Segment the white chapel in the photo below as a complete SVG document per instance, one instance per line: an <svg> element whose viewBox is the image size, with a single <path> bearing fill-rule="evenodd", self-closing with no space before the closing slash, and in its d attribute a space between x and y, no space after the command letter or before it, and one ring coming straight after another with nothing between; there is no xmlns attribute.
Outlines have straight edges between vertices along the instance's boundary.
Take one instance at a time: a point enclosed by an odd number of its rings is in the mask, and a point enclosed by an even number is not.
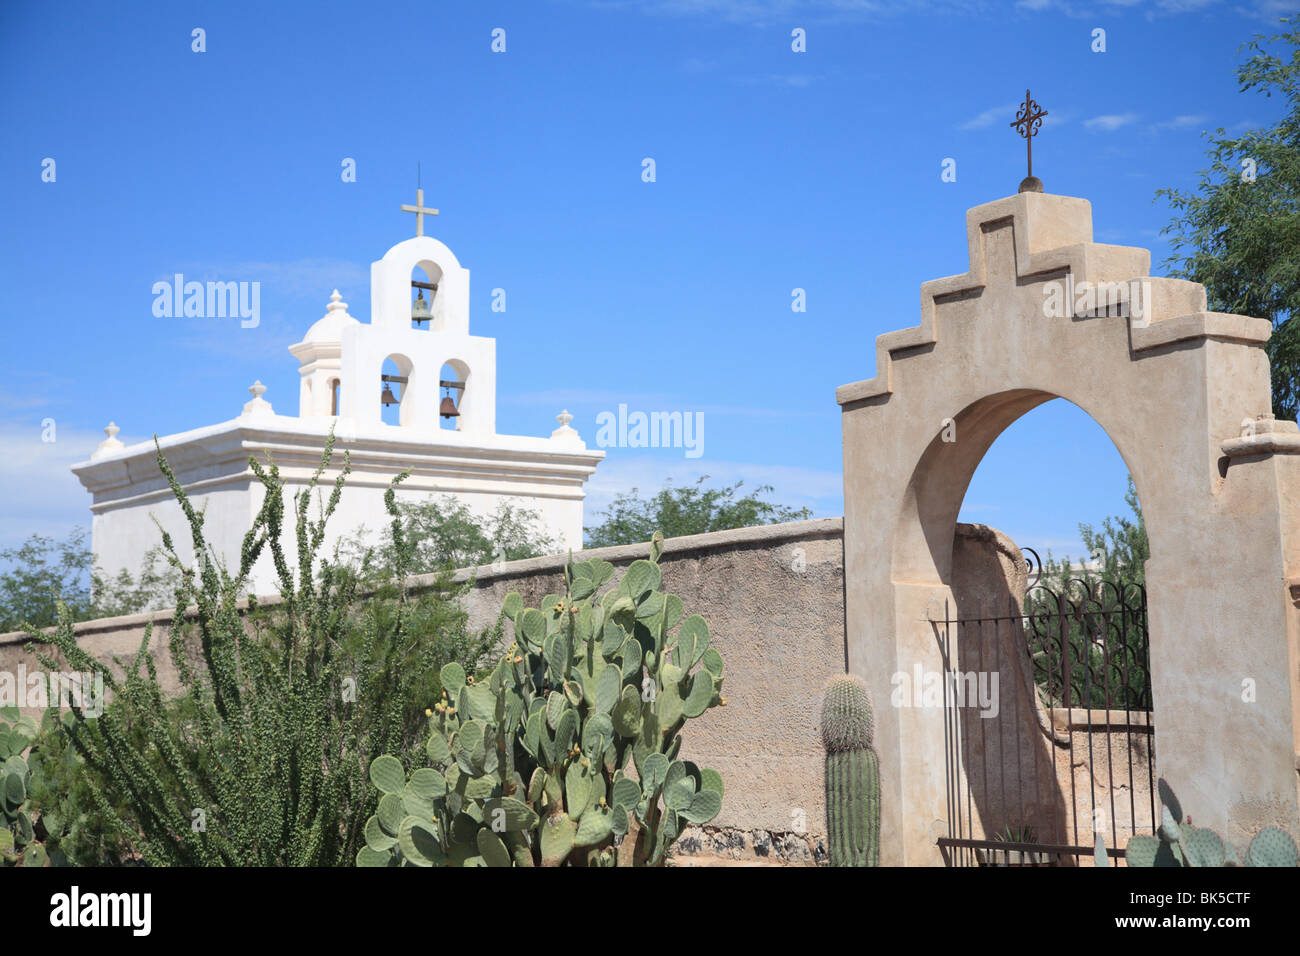
<svg viewBox="0 0 1300 956"><path fill-rule="evenodd" d="M382 498L396 473L412 471L399 490L400 501L452 494L483 518L505 501L537 512L547 533L564 549L582 548L584 486L605 453L587 448L563 411L549 437L504 436L496 433L496 340L469 334L469 273L445 244L422 233L425 209L421 190L415 208L418 235L397 244L371 266L370 322L358 321L335 289L324 314L289 351L301 364L297 415L276 413L258 381L237 418L158 439L161 449L196 509L206 511L204 531L209 544L232 572L237 569L243 538L262 504L263 487L249 467L248 458L275 462L285 483L286 509L317 468L331 427L336 439L332 467L323 477L319 499L325 501L347 451L352 466L339 506L327 527L326 554L336 540L364 528L376 534L390 523ZM160 526L170 534L184 560L190 560L188 526L158 466L153 441L126 446L115 437L119 429L111 422L92 459L71 468L93 498L93 551L98 566L111 577L123 569L135 576L144 553L161 542ZM262 555L249 584L255 594L274 594L279 588L267 553ZM282 538L291 561L295 560L291 513Z"/></svg>

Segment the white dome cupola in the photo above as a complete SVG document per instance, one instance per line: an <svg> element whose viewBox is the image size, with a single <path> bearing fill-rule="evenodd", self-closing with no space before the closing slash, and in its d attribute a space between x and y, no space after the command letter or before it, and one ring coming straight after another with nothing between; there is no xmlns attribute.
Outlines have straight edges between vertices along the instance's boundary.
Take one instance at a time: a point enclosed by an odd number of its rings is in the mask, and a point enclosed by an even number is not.
<svg viewBox="0 0 1300 956"><path fill-rule="evenodd" d="M334 289L325 315L310 327L302 342L289 346L289 351L300 361L300 417L337 416L340 412L340 386L342 379L342 342L347 328L361 325L359 321L348 313L339 291Z"/></svg>

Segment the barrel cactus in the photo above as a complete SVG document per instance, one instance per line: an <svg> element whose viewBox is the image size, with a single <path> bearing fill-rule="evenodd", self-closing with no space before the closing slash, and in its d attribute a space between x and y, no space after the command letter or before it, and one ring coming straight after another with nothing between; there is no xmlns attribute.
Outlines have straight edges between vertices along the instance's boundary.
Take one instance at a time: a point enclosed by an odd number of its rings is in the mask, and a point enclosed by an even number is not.
<svg viewBox="0 0 1300 956"><path fill-rule="evenodd" d="M370 766L370 778L381 796L356 863L366 866L652 866L664 864L667 852L687 824L706 824L722 809L723 784L719 773L679 758L684 723L722 704L723 659L711 645L708 625L700 615L685 616L682 599L661 589L661 534L651 542L650 559L632 562L617 584L598 594L615 576L615 566L603 561L570 562L565 569L565 594L547 596L538 608L527 608L518 594L507 595L502 613L513 623L514 639L488 675L477 681L454 662L441 670L442 698L429 708L428 765L410 772L396 756L380 756Z"/></svg>
<svg viewBox="0 0 1300 956"><path fill-rule="evenodd" d="M830 680L825 688L821 725L822 740L825 751L825 797L830 864L836 866L877 866L879 857L880 799L878 759L872 745L874 725L870 697L864 683L854 675L840 675Z"/></svg>

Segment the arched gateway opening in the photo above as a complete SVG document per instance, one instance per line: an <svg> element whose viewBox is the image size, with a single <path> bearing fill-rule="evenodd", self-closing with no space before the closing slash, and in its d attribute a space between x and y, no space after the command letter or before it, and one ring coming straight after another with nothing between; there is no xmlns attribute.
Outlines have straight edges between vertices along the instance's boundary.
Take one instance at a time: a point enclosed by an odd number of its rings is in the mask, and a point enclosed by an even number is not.
<svg viewBox="0 0 1300 956"><path fill-rule="evenodd" d="M1154 727L1143 547L1139 546L1137 568L1074 549L1073 560L1042 562L1048 548L1035 537L1023 542L1003 533L1022 523L1004 508L994 516L999 528L956 521L948 548L936 549L939 530L925 544L936 571L953 595L930 625L943 668L936 674L894 675L893 706L916 705L916 695L929 693L929 718L943 726L946 832L937 841L945 862L955 865L1075 865L1091 854L1098 835L1116 858L1133 834L1152 833L1159 822L1153 746ZM954 416L923 456L913 476L921 480L907 506L917 511L914 528L948 528L951 509L966 510L972 481L998 453L999 439L1022 428L1025 418L1072 423L1072 433L1053 436L1053 445L1091 436L1090 457L1099 458L1096 440L1109 443L1104 431L1077 407L1070 416L1057 400L1056 417L1039 410L1056 396L1033 392L990 396ZM1067 468L1051 464L1065 454L1038 445L1032 463L1002 462L1001 477L1013 472L1015 485L1058 486ZM1101 450L1124 472L1122 456L1112 447ZM969 431L966 454L949 455ZM1070 509L1073 499L1065 494L1054 507ZM944 474L952 480L933 484L924 476Z"/></svg>
<svg viewBox="0 0 1300 956"><path fill-rule="evenodd" d="M1293 578L1300 594L1300 515L1286 503L1300 493L1300 430L1271 418L1265 320L1207 312L1204 288L1186 281L1150 277L1147 250L1093 243L1090 205L1084 199L1024 193L971 209L966 216L971 269L965 274L922 284L921 324L877 339L876 378L840 387L844 434L846 631L848 668L865 680L877 703L877 740L882 780L882 864L942 864L942 841L961 828L950 785L970 786L969 766L951 767L953 727L943 720L944 701L894 698L897 674L938 674L967 665L951 638L968 571L957 518L970 477L997 436L1019 417L1052 398L1063 397L1088 413L1113 441L1140 490L1151 550L1146 570L1156 773L1169 781L1188 809L1235 841L1262 824L1292 822L1297 812L1297 664L1300 660L1300 622L1285 585ZM1021 704L1034 703L1026 656L997 664L1022 683ZM1067 810L1058 785L1041 810ZM997 760L1000 774L1019 745L1011 745ZM1051 726L1051 698L1035 718ZM1240 688L1245 677L1256 683L1248 701ZM1001 597L1015 604L1014 576Z"/></svg>

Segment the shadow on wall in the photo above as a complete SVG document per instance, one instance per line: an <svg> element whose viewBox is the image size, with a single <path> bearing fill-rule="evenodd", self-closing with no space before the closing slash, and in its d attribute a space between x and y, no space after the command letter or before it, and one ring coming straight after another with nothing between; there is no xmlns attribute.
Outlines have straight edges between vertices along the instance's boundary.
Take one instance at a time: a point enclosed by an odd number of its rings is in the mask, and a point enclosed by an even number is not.
<svg viewBox="0 0 1300 956"><path fill-rule="evenodd" d="M994 839L1010 831L1016 842L1075 843L1056 769L1064 758L1068 765L1068 737L1056 731L1036 689L1021 614L1027 581L1027 568L1019 549L1005 534L983 525L958 524L954 540L952 589L956 607L947 622L934 622L934 633L945 662L945 702L946 740L958 740L960 747L947 746L948 810L951 835L972 839ZM1060 862L1073 866L1074 857L1063 856Z"/></svg>

